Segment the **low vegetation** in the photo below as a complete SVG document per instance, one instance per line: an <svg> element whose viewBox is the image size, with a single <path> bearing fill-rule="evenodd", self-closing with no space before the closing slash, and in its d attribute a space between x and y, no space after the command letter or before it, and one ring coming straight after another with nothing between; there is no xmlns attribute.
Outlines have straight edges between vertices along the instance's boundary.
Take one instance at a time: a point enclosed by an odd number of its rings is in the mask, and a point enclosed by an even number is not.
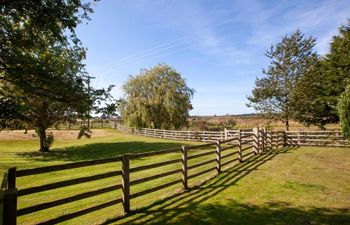
<svg viewBox="0 0 350 225"><path fill-rule="evenodd" d="M251 129L255 127L265 127L271 130L285 130L285 125L282 121L267 117L262 115L256 114L251 114L247 115L235 115L213 116L194 116L189 119L189 125L188 130L211 130L218 131L226 129ZM290 130L321 130L321 128L315 125L311 125L307 127L301 123L290 119L289 124ZM324 128L327 130L339 130L340 128L339 123L333 123L331 124L327 124Z"/></svg>

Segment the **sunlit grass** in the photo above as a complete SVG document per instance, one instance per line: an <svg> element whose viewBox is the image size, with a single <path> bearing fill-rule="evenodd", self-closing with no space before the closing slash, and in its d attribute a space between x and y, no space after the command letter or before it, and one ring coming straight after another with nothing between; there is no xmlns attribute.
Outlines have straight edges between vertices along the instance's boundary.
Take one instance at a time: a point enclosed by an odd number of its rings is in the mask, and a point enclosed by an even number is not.
<svg viewBox="0 0 350 225"><path fill-rule="evenodd" d="M220 175L201 186L191 190L157 202L136 212L132 215L110 221L111 224L177 224L181 225L222 224L338 224L350 224L350 208L349 204L350 194L350 148L324 148L304 147L302 148L284 148L254 157L224 172Z"/></svg>

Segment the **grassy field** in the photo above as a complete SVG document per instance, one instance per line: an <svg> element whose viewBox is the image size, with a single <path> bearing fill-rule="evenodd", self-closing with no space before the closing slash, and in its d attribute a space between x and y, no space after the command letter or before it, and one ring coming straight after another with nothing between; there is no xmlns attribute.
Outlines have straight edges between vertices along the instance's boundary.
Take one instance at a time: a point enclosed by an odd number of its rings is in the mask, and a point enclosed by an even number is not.
<svg viewBox="0 0 350 225"><path fill-rule="evenodd" d="M246 129L250 129L256 127L265 127L269 129L276 130L285 130L285 124L279 120L269 119L260 115L226 115L224 116L202 116L192 117L190 120L190 125L189 130L204 130L208 129L213 130L223 130L224 128L233 129L239 129L237 128ZM290 130L322 130L318 127L313 125L307 127L300 123L292 120L289 120ZM324 129L331 130L339 130L340 128L339 122L334 124L327 124Z"/></svg>
<svg viewBox="0 0 350 225"><path fill-rule="evenodd" d="M62 223L65 224L210 224L350 224L350 209L349 205L350 193L350 149L342 148L284 148L251 158L222 173L219 177L213 179L201 186L195 187L209 176L207 174L189 182L193 189L187 192L181 192L181 184L175 185L160 191L132 200L131 205L134 212L128 216L123 215L121 205L116 205ZM19 169L116 156L126 152L138 152L178 147L184 144L196 144L122 134L111 130L106 130L105 135L88 139L74 140L69 138L55 142L52 153L42 154L37 152L38 144L35 140L0 140L0 173L10 166L18 166ZM121 177L114 177L20 197L18 203L19 208L27 207L36 203L40 203L75 195L79 193L98 189L120 183ZM41 221L45 221L70 212L74 212L114 199L120 198L120 190L22 216L18 218L19 224L35 224ZM18 188L23 188L35 186L52 182L101 173L120 169L120 162L25 177L18 179ZM166 178L144 183L131 187L131 194L140 191L180 178L177 174ZM178 158L180 154L176 153L136 160L131 162L131 167ZM162 168L133 173L131 180L169 170L180 168L180 164L173 164ZM192 170L189 174L197 172ZM197 160L207 160L203 158Z"/></svg>
<svg viewBox="0 0 350 225"><path fill-rule="evenodd" d="M80 139L76 139L78 131L74 130L64 131L54 131L55 141L52 147L52 151L45 154L38 152L39 144L37 138L33 136L34 131L30 131L25 135L23 131L5 132L0 132L0 176L4 173L5 169L15 165L20 169L59 164L87 160L91 160L111 157L120 155L124 153L132 153L155 150L178 147L184 144L190 144L185 142L178 142L161 139L154 139L138 136L129 135L117 132L112 129L92 129L93 133L92 138L88 139L84 138Z"/></svg>
<svg viewBox="0 0 350 225"><path fill-rule="evenodd" d="M350 149L338 148L305 148L283 149L255 157L250 160L238 165L203 185L188 192L175 195L175 196L158 202L137 212L133 215L113 221L109 224L179 224L183 225L208 224L331 224L350 224L350 207L349 203L350 197Z"/></svg>

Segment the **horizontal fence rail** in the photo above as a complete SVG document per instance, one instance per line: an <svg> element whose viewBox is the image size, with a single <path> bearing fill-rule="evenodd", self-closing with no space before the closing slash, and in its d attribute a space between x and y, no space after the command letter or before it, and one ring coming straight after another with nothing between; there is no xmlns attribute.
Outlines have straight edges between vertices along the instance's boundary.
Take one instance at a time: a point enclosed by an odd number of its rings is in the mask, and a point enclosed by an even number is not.
<svg viewBox="0 0 350 225"><path fill-rule="evenodd" d="M172 131L149 129L134 129L115 123L115 128L121 131L136 134L157 137L186 140L193 140L205 142L199 145L185 146L169 149L129 154L111 158L71 163L28 169L22 169L10 168L2 185L3 199L3 224L16 224L16 218L40 211L48 210L54 207L67 204L119 190L119 195L95 205L88 206L80 211L66 212L54 218L43 221L37 221L41 224L53 224L65 221L101 209L119 204L126 214L132 210L130 199L145 197L150 194L168 188L174 189L178 188L187 189L219 174L223 171L254 156L282 146L293 145L317 145L325 144L335 146L348 146L348 142L344 140L340 132L298 132L268 131L264 129L255 128L251 130L226 130L222 132L201 132L197 133L190 131ZM18 209L17 202L42 192L51 192L57 189L64 190L72 186L92 182L101 182L109 178L114 178L112 182L97 189L80 191L79 193L72 193L67 196L57 196L59 199L43 202L35 202L31 205L27 205ZM49 179L46 183L40 182L22 187L16 184L17 179L23 179L27 177L31 179L40 179L41 174L50 173L54 176L61 171L75 171L81 169L95 171L91 168L101 165L105 166L112 165L112 171L94 172L86 176L64 178L54 181Z"/></svg>
<svg viewBox="0 0 350 225"><path fill-rule="evenodd" d="M222 140L230 138L235 135L237 131L233 130L217 131L187 131L165 130L157 129L141 128L139 129L125 126L115 122L111 121L110 126L122 132L150 137L170 139L175 140L198 141L203 142L217 140Z"/></svg>
<svg viewBox="0 0 350 225"><path fill-rule="evenodd" d="M340 131L269 131L262 129L258 129L261 136L263 131L266 139L262 144L260 139L259 142L266 147L270 147L285 144L303 146L325 146L346 147L350 146L350 142L343 137ZM116 122L110 121L110 126L122 132L139 135L147 136L151 137L171 139L175 140L196 141L205 142L219 140L225 140L233 138L237 138L238 132L240 130L230 130L226 129L223 131L186 131L166 130L143 128L139 129L125 126ZM242 140L248 139L254 135L254 129L241 129L240 131Z"/></svg>
<svg viewBox="0 0 350 225"><path fill-rule="evenodd" d="M348 147L350 146L350 142L344 138L340 131L286 131L285 134L289 145L306 146L325 146L344 147Z"/></svg>

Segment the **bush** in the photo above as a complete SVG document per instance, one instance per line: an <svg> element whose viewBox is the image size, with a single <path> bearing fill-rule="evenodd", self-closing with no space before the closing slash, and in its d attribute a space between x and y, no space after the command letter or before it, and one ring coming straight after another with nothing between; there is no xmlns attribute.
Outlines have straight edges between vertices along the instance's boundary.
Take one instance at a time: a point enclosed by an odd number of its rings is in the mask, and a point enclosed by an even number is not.
<svg viewBox="0 0 350 225"><path fill-rule="evenodd" d="M84 126L81 127L78 135L77 139L81 139L83 136L87 138L90 138L92 133L92 132L88 127L84 125Z"/></svg>
<svg viewBox="0 0 350 225"><path fill-rule="evenodd" d="M338 103L338 112L340 120L342 132L344 137L350 140L350 85L348 85L343 93L340 95Z"/></svg>
<svg viewBox="0 0 350 225"><path fill-rule="evenodd" d="M209 126L208 122L207 122L203 120L197 120L195 121L191 121L190 124L190 129L193 130L197 130L201 131L208 130L208 126Z"/></svg>
<svg viewBox="0 0 350 225"><path fill-rule="evenodd" d="M49 132L46 138L46 141L48 145L48 147L51 147L54 142L54 136L52 132Z"/></svg>

